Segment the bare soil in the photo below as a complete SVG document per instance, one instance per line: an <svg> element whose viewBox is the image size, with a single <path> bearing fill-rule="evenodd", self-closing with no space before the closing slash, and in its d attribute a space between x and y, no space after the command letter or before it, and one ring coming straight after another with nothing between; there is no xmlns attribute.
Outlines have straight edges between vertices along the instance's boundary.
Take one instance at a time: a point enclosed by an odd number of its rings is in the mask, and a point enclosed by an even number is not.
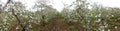
<svg viewBox="0 0 120 31"><path fill-rule="evenodd" d="M58 16L58 17L55 18L54 21L53 21L48 25L41 29L39 30L42 31L70 31L67 25L68 24L65 24L62 20L61 22L62 18Z"/></svg>

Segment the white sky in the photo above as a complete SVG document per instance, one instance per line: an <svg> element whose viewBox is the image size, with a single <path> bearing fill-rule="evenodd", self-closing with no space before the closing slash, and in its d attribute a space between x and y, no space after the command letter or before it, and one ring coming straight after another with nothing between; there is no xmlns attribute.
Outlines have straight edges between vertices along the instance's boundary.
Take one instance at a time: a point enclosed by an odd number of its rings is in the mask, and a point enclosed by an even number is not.
<svg viewBox="0 0 120 31"><path fill-rule="evenodd" d="M101 4L104 6L113 7L120 7L120 0L90 0L93 2ZM54 8L55 8L59 11L61 11L62 10L64 6L63 3L70 5L73 1L76 1L74 0L52 0L53 2L53 4L52 4ZM34 3L36 0L15 0L17 1L21 1L25 4L27 4L25 5L29 7L27 8L31 8ZM8 0L0 0L4 3Z"/></svg>
<svg viewBox="0 0 120 31"><path fill-rule="evenodd" d="M114 7L120 7L120 0L91 0L97 3L99 3L103 5L103 6Z"/></svg>

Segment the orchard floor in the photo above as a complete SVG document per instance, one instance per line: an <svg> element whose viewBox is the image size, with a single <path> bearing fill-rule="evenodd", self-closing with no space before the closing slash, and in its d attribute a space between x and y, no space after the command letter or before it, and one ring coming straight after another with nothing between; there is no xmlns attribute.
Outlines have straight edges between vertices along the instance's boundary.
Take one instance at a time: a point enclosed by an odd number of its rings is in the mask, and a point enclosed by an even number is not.
<svg viewBox="0 0 120 31"><path fill-rule="evenodd" d="M64 23L60 17L58 17L53 20L55 21L53 21L48 25L41 29L40 31L70 31L67 25L67 24Z"/></svg>
<svg viewBox="0 0 120 31"><path fill-rule="evenodd" d="M50 24L39 30L42 31L83 31L81 28L83 27L80 27L80 25L76 23L73 22L72 24L74 24L75 28L76 29L78 30L74 30L69 28L68 24L67 24L62 20L64 19L59 16L57 16Z"/></svg>

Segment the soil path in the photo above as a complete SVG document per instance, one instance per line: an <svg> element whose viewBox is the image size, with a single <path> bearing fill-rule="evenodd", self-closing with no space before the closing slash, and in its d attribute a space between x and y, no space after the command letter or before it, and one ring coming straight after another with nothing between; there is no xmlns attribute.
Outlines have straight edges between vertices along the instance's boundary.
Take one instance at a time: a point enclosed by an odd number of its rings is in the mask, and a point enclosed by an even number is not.
<svg viewBox="0 0 120 31"><path fill-rule="evenodd" d="M70 31L66 23L61 20L63 19L59 16L58 16L53 20L55 21L53 21L48 25L41 29L40 31Z"/></svg>

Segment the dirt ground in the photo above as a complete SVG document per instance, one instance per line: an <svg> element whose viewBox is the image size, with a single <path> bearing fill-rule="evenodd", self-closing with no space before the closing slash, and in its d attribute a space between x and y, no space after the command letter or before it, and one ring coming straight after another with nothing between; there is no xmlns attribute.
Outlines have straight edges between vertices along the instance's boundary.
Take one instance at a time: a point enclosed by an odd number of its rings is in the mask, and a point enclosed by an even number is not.
<svg viewBox="0 0 120 31"><path fill-rule="evenodd" d="M48 25L41 29L39 30L42 31L70 31L67 25L68 24L66 24L62 21L60 20L62 20L61 17L59 17L59 16L55 18L54 21L53 21Z"/></svg>

